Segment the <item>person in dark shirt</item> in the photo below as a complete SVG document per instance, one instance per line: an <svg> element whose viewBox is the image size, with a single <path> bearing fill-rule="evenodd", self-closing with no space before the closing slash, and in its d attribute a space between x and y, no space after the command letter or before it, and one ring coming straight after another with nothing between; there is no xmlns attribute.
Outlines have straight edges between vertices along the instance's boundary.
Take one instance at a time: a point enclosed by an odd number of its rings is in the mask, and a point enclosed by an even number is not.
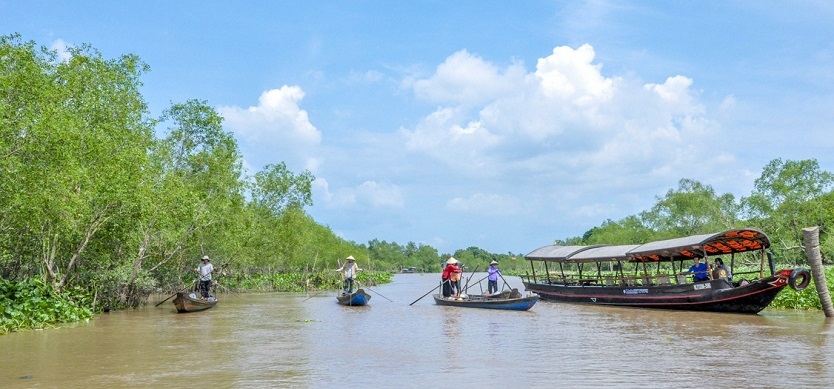
<svg viewBox="0 0 834 389"><path fill-rule="evenodd" d="M732 274L728 266L724 264L722 258L715 258L715 267L713 271L713 278L716 279L725 278L729 281L732 281Z"/></svg>

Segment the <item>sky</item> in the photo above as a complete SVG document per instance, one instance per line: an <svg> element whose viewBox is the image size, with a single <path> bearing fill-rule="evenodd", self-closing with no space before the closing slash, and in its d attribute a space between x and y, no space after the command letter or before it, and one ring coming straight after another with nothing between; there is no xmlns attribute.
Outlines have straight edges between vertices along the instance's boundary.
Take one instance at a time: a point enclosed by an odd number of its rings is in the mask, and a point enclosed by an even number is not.
<svg viewBox="0 0 834 389"><path fill-rule="evenodd" d="M580 236L597 225L647 211L682 179L691 179L738 198L749 196L765 165L774 160L817 160L822 170L834 172L834 3L824 0L784 1L359 1L46 1L0 0L0 35L21 34L23 39L60 51L87 43L109 58L134 53L150 66L141 91L154 118L173 103L202 99L224 117L224 128L237 138L249 174L283 161L294 172L310 171L314 176L312 217L345 239L361 244L373 240L431 245L444 254L474 246L495 253L524 254L559 239Z"/></svg>

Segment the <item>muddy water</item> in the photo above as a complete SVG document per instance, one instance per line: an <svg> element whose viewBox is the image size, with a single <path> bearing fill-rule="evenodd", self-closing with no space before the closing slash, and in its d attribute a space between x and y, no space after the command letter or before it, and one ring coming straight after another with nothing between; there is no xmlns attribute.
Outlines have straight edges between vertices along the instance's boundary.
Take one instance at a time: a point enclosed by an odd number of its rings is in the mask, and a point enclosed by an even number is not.
<svg viewBox="0 0 834 389"><path fill-rule="evenodd" d="M169 301L158 307L99 315L92 321L54 330L20 332L0 336L0 388L59 388L170 387L272 388L465 387L524 388L537 386L566 387L831 387L834 383L834 325L826 322L822 313L767 310L756 316L628 309L540 302L528 312L510 312L435 306L430 295L408 306L435 286L439 275L401 274L390 284L372 288L370 306L348 307L335 304L335 292L316 295L285 293L234 296L225 293L215 308L199 313L177 314ZM507 281L521 287L517 277Z"/></svg>

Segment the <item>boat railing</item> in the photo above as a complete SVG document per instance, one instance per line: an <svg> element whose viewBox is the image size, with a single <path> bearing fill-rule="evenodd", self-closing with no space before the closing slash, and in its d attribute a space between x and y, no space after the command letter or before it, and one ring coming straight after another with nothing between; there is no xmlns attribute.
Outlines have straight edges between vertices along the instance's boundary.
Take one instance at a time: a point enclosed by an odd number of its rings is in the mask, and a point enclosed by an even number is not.
<svg viewBox="0 0 834 389"><path fill-rule="evenodd" d="M553 273L548 276L537 275L535 278L529 274L520 277L527 282L534 282L547 284L571 286L612 286L623 287L646 286L666 286L676 284L692 284L691 275L683 274L673 274L659 273L628 275L612 274L595 274L591 276L567 273L563 274L559 273Z"/></svg>

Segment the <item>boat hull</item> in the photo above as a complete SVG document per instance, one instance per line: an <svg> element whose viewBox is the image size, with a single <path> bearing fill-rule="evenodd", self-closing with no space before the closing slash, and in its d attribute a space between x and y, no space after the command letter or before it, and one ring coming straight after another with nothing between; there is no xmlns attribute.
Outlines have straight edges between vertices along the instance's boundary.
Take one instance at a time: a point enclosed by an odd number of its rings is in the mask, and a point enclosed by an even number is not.
<svg viewBox="0 0 834 389"><path fill-rule="evenodd" d="M522 296L515 290L515 294L509 297L505 294L492 296L480 295L470 295L457 299L444 297L440 294L433 295L436 305L472 308L525 311L531 309L535 304L539 300L540 296L534 294L526 296Z"/></svg>
<svg viewBox="0 0 834 389"><path fill-rule="evenodd" d="M350 294L343 294L337 295L337 303L348 306L362 306L367 305L371 297L361 288Z"/></svg>
<svg viewBox="0 0 834 389"><path fill-rule="evenodd" d="M207 301L196 298L192 298L189 293L183 292L178 292L176 297L173 301L178 313L184 313L201 311L209 309L213 307L217 304L217 300Z"/></svg>
<svg viewBox="0 0 834 389"><path fill-rule="evenodd" d="M741 286L735 286L724 279L720 279L691 284L655 286L603 286L551 284L524 282L525 288L540 295L541 299L562 302L663 309L741 313L755 314L767 307L787 284L786 277L778 275L751 282Z"/></svg>

